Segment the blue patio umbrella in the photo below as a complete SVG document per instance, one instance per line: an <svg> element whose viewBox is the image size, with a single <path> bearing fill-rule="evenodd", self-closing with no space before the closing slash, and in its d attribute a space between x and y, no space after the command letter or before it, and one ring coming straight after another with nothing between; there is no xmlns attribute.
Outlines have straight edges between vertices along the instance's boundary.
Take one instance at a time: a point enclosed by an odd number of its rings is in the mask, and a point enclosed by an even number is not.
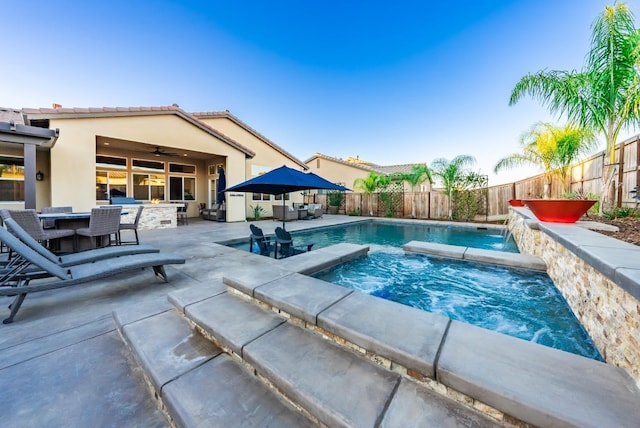
<svg viewBox="0 0 640 428"><path fill-rule="evenodd" d="M217 191L216 199L217 199L216 203L221 204L224 199L224 190L226 187L226 181L225 172L223 167L219 167L218 170L218 177L217 186L216 193Z"/></svg>
<svg viewBox="0 0 640 428"><path fill-rule="evenodd" d="M313 173L305 173L283 165L280 167L246 181L224 189L225 192L231 191L244 192L263 193L277 195L282 195L283 205L285 205L284 194L302 190L315 189L320 189L344 191L350 191L346 187L333 183Z"/></svg>

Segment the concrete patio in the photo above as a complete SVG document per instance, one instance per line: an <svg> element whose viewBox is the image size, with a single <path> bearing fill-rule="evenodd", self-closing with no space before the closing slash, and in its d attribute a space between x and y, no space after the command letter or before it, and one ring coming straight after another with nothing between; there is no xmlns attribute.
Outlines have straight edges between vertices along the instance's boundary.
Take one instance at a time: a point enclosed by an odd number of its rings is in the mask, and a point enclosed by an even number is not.
<svg viewBox="0 0 640 428"><path fill-rule="evenodd" d="M170 230L141 232L141 241L187 258L187 264L166 267L171 283L160 283L149 270L95 282L90 285L29 295L14 324L0 326L0 385L11 394L0 409L1 421L8 426L165 426L169 424L153 396L159 397L178 426L194 426L227 420L238 426L305 426L310 422L273 395L258 378L303 406L312 422L335 426L425 426L437 421L450 426L520 426L522 419L539 426L597 426L615 417L617 426L637 426L640 395L632 381L621 369L439 317L298 275L330 263L333 257L361 252L355 245L277 261L212 243L247 238L249 224L190 221L189 225ZM326 215L321 219L287 223L289 231L332 225L364 219ZM343 350L318 343L316 331L335 338L367 355L380 366ZM351 393L358 407L345 407L341 392L361 383L369 394L366 401ZM241 391L254 419L244 417L228 390ZM280 224L269 220L257 224L270 234ZM320 386L327 378L337 382L336 394ZM412 243L421 252L451 251ZM238 360L262 375L247 376L248 371L239 369ZM228 379L232 372L234 384L219 385L215 379ZM191 325L214 341L194 335ZM505 417L486 418L500 408ZM327 373L306 379L320 368ZM206 413L196 403L205 398ZM473 257L484 259L490 256L481 252ZM398 334L410 326L413 334ZM432 384L438 395L423 386ZM326 358L308 358L322 353Z"/></svg>

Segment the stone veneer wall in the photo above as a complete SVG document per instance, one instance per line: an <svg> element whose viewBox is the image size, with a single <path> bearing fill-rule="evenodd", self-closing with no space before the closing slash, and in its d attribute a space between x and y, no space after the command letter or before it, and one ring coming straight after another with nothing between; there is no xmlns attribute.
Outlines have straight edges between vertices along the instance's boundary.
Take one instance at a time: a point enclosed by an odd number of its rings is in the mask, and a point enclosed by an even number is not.
<svg viewBox="0 0 640 428"><path fill-rule="evenodd" d="M143 204L144 208L138 225L138 230L165 229L177 227L177 204ZM133 223L138 209L138 205L123 205L123 210L128 211L128 213L123 215L121 221L124 223Z"/></svg>
<svg viewBox="0 0 640 428"><path fill-rule="evenodd" d="M512 210L509 216L509 228L521 252L541 257L548 264L547 272L593 340L606 362L625 368L635 380L640 388L640 304L638 300L566 248L541 231L530 228L523 217Z"/></svg>

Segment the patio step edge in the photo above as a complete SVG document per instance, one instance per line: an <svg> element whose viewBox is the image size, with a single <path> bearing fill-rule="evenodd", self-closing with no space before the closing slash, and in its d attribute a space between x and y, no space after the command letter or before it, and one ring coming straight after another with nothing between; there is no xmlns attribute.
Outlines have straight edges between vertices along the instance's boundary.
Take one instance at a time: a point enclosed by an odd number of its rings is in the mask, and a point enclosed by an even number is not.
<svg viewBox="0 0 640 428"><path fill-rule="evenodd" d="M123 325L118 324L118 331L142 373L149 389L167 418L173 425L182 427L217 426L230 426L248 424L256 426L294 426L307 427L316 426L313 422L269 387L244 365L225 354L208 339L198 333L183 316L174 309Z"/></svg>
<svg viewBox="0 0 640 428"><path fill-rule="evenodd" d="M594 421L614 421L621 426L628 426L630 421L640 426L640 392L627 372L617 367L548 347L455 321L456 329L446 333L434 332L430 340L444 350L457 346L469 359L463 364L456 364L451 352L439 353L438 359L416 360L401 360L388 351L395 348L400 353L399 345L392 340L372 334L370 324L379 324L381 330L388 328L389 317L368 314L365 325L345 321L343 314L335 320L331 313L361 292L356 291L329 304L319 301L327 292L313 293L309 287L296 292L298 273L251 287L252 296L258 303L291 318L290 321L322 333L336 342L350 346L358 352L375 360L379 356L388 360L389 367L406 365L408 377L418 376L418 381L432 382L447 395L461 394L479 407L486 406L488 415L497 412L519 420L537 425L547 425L551 419L558 423L571 425L578 421L580 425L589 426ZM483 338L478 344L479 349L487 350L484 355L458 343L458 337L464 334ZM539 370L533 378L523 383L531 374L526 363L533 352L540 362ZM614 408L608 405L609 400L594 399L594 391L606 390L609 397L615 397L618 402ZM502 372L502 384L496 384L489 379L492 372ZM478 375L470 376L465 367L473 363L477 368ZM395 336L407 338L406 326L395 330ZM232 287L237 281L224 277L223 282ZM381 300L380 305L392 307L397 303ZM436 319L420 319L420 323L437 323ZM590 412L585 412L582 405L590 402ZM328 284L317 279L306 277L307 281ZM301 295L315 302L301 303ZM430 363L434 368L435 376L430 375L428 369ZM552 395L560 398L548 401L543 398ZM277 286L279 282L289 284L286 288ZM492 371L478 368L491 367ZM579 374L582 369L589 375ZM410 364L425 364L420 366Z"/></svg>

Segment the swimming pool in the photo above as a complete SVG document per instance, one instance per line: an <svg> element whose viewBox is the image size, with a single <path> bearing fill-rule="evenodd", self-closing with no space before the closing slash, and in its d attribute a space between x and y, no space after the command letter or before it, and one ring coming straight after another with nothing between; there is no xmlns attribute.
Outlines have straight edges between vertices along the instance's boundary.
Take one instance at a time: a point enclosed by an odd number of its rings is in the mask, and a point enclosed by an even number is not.
<svg viewBox="0 0 640 428"><path fill-rule="evenodd" d="M551 280L545 273L503 267L493 265L429 257L422 255L406 255L399 249L377 247L367 257L349 262L315 276L320 279L451 318L457 320L601 361L603 360L588 334L576 318L564 299Z"/></svg>
<svg viewBox="0 0 640 428"><path fill-rule="evenodd" d="M460 226L436 225L425 223L403 223L374 221L322 228L296 232L292 232L293 243L300 244L307 242L315 242L313 249L317 249L344 242L359 244L370 244L395 247L399 248L410 241L415 240L510 252L519 252L517 246L512 238L506 239L498 229L475 228ZM236 249L248 250L248 242L230 245Z"/></svg>

